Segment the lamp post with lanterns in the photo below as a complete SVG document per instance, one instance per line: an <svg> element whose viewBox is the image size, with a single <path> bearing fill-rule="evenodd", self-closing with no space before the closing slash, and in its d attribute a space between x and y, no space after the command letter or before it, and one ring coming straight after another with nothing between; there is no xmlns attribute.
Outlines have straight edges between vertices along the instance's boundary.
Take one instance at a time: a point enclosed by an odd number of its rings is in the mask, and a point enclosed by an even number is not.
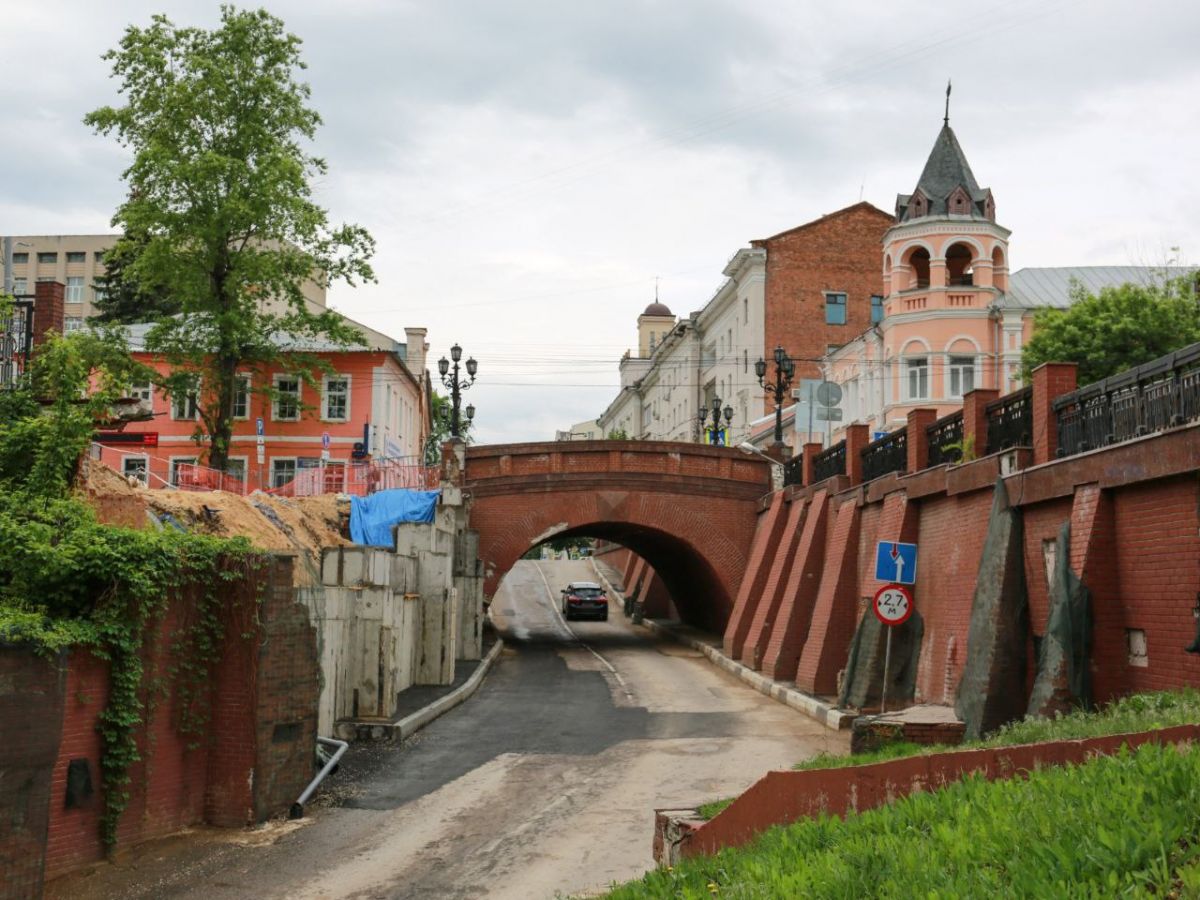
<svg viewBox="0 0 1200 900"><path fill-rule="evenodd" d="M760 385L775 402L775 416L774 445L783 446L782 408L784 399L791 385L795 372L795 363L786 353L781 345L774 349L773 358L775 365L775 378L773 384L766 381L768 362L762 358L755 363L755 370Z"/></svg>
<svg viewBox="0 0 1200 900"><path fill-rule="evenodd" d="M724 446L729 443L725 438L734 413L733 407L726 405L722 411L721 404L721 399L714 397L711 405L712 424L710 428L706 426L710 410L706 406L701 406L698 412L701 434L709 436L709 442L715 446ZM722 414L724 418L725 427L722 427Z"/></svg>
<svg viewBox="0 0 1200 900"><path fill-rule="evenodd" d="M451 361L444 356L438 361L438 368L443 384L449 389L451 397L451 439L460 439L460 414L461 392L470 388L475 381L478 363L474 358L468 358L464 364L468 378L460 379L460 362L463 349L457 343L451 347ZM468 422L474 419L475 407L469 404L465 411Z"/></svg>

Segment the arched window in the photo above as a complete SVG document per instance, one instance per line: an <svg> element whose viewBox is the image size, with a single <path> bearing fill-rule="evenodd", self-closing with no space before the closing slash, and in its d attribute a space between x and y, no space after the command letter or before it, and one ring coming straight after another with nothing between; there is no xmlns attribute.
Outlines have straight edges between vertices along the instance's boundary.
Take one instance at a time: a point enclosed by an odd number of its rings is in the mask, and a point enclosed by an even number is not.
<svg viewBox="0 0 1200 900"><path fill-rule="evenodd" d="M1007 291L1008 287L1008 277L1005 269L1007 265L1005 254L1002 246L996 246L993 250L992 254L993 276L993 285L998 289L1002 291Z"/></svg>
<svg viewBox="0 0 1200 900"><path fill-rule="evenodd" d="M906 261L911 273L908 288L923 288L929 286L930 254L924 247L916 247L908 252Z"/></svg>
<svg viewBox="0 0 1200 900"><path fill-rule="evenodd" d="M973 248L964 243L955 243L946 252L947 283L951 286L968 286L973 284L972 264L974 257Z"/></svg>

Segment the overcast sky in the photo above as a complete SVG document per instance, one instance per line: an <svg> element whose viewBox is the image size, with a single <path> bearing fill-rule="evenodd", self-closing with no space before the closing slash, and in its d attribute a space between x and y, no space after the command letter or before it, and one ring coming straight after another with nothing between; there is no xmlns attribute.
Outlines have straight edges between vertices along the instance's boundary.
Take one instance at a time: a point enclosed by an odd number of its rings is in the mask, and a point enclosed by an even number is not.
<svg viewBox="0 0 1200 900"><path fill-rule="evenodd" d="M434 360L456 340L479 360L477 433L482 441L551 439L556 429L599 414L616 393L618 357L635 342L635 318L656 290L677 315L701 308L720 284L725 261L740 247L865 198L890 212L897 192L911 192L940 125L946 78L953 77L951 121L980 183L995 192L999 222L1012 230L1012 266L1163 263L1177 246L1183 262L1200 260L1200 3L1102 0L1009 0L1005 2L753 2L749 0L615 0L588 4L555 0L357 0L323 3L287 1L268 5L303 40L314 104L325 119L316 146L331 168L318 193L334 219L364 224L376 237L378 284L330 292L333 307L399 337L404 326L427 326ZM103 233L122 194L123 152L80 123L87 110L119 100L101 54L118 42L124 26L163 11L178 23L213 26L218 15L216 3L43 0L5 5L0 58L7 99L1 149L0 233Z"/></svg>

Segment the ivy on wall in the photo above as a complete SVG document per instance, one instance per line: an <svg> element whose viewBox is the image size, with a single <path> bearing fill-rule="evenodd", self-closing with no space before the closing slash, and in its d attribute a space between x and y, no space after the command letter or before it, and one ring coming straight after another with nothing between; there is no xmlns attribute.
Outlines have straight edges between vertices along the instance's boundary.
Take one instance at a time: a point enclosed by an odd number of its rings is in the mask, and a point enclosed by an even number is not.
<svg viewBox="0 0 1200 900"><path fill-rule="evenodd" d="M137 737L151 703L144 665L146 642L173 597L189 596L195 601L187 623L174 635L169 673L181 712L177 727L196 747L208 721L208 678L222 651L226 605L240 597L255 622L258 596L231 588L233 582L252 580L266 559L243 538L224 539L173 531L140 531L101 524L73 487L97 421L102 421L113 401L138 374L114 335L77 334L66 338L53 337L37 356L29 383L0 393L0 640L27 643L47 654L83 647L109 663L109 697L97 724L104 746L100 765L104 800L100 827L103 844L112 850L121 816L129 800L130 768L141 759Z"/></svg>

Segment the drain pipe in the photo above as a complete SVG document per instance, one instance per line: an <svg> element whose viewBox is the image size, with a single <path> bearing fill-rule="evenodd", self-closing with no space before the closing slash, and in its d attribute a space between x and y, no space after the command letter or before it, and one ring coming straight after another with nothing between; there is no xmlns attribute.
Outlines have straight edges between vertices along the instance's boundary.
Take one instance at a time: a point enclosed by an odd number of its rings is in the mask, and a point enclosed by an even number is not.
<svg viewBox="0 0 1200 900"><path fill-rule="evenodd" d="M337 764L348 748L348 742L340 740L317 736L318 744L337 748L330 759L325 764L313 780L305 789L298 799L291 807L289 813L289 819L301 819L304 815L304 805L316 789Z"/></svg>

